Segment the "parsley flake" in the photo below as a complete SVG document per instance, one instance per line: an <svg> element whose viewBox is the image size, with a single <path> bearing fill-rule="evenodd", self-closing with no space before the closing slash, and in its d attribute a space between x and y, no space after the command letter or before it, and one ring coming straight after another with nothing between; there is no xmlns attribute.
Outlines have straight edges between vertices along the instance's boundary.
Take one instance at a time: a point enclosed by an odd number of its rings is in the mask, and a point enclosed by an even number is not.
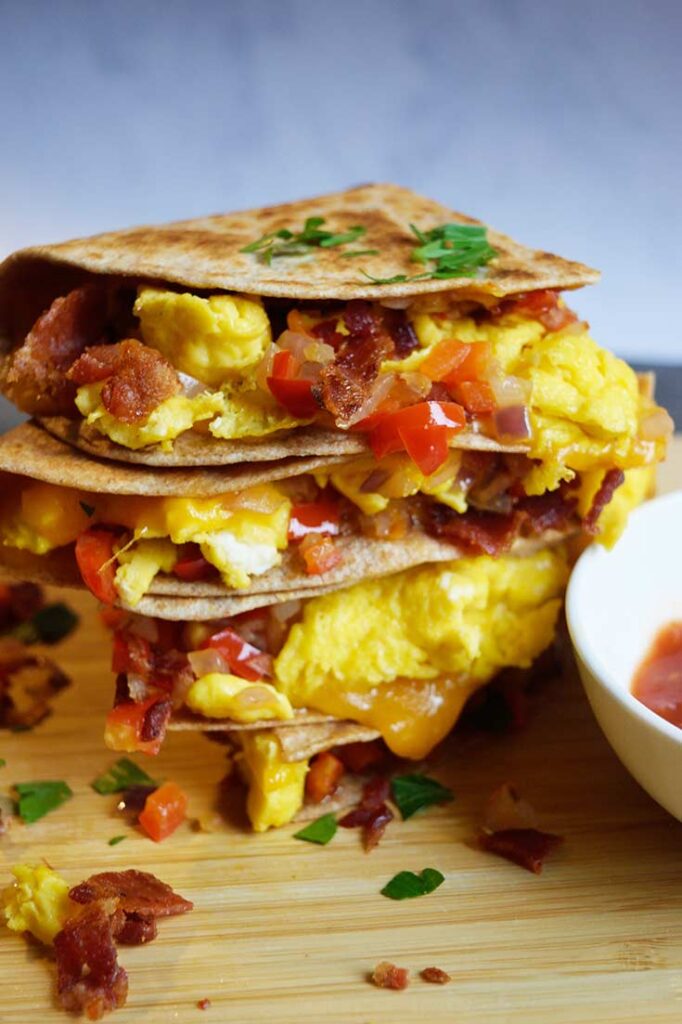
<svg viewBox="0 0 682 1024"><path fill-rule="evenodd" d="M365 256L378 255L381 251L377 249L359 249L355 250L349 250L341 254L341 258L345 258L345 259Z"/></svg>
<svg viewBox="0 0 682 1024"><path fill-rule="evenodd" d="M244 253L255 253L260 261L269 266L274 258L303 256L311 254L314 248L330 248L349 244L356 241L366 233L366 228L360 225L353 226L344 232L336 233L322 228L326 218L320 217L307 217L302 231L294 232L285 228L265 235L239 250Z"/></svg>
<svg viewBox="0 0 682 1024"><path fill-rule="evenodd" d="M112 847L117 845L126 839L128 837L125 835L117 835L108 840L108 845Z"/></svg>
<svg viewBox="0 0 682 1024"><path fill-rule="evenodd" d="M133 786L150 786L157 787L158 783L131 760L125 757L120 759L111 766L109 770L98 777L91 784L92 788L101 795L106 795L121 792Z"/></svg>
<svg viewBox="0 0 682 1024"><path fill-rule="evenodd" d="M295 838L320 845L327 845L337 832L338 825L334 814L330 813L324 815L312 822L294 835Z"/></svg>
<svg viewBox="0 0 682 1024"><path fill-rule="evenodd" d="M95 507L89 504L84 501L80 500L79 504L85 514L90 518L94 515L95 511Z"/></svg>
<svg viewBox="0 0 682 1024"><path fill-rule="evenodd" d="M400 900L413 898L431 893L444 882L444 875L439 871L432 868L425 868L418 874L408 871L399 872L381 889L381 894L393 900Z"/></svg>
<svg viewBox="0 0 682 1024"><path fill-rule="evenodd" d="M394 777L392 781L392 792L393 798L400 811L403 820L407 820L417 812L430 806L451 801L455 798L452 790L444 786L436 780L420 773Z"/></svg>
<svg viewBox="0 0 682 1024"><path fill-rule="evenodd" d="M14 787L19 797L18 806L19 817L27 824L33 823L61 805L73 796L73 792L65 781L30 781L32 782L16 783Z"/></svg>
<svg viewBox="0 0 682 1024"><path fill-rule="evenodd" d="M488 243L486 225L478 225L446 223L424 233L411 223L410 228L420 244L412 253L412 260L424 264L431 262L435 264L429 275L433 279L445 279L457 277L473 277L479 268L486 264L498 254Z"/></svg>
<svg viewBox="0 0 682 1024"><path fill-rule="evenodd" d="M54 644L66 637L75 629L79 621L78 617L65 603L57 602L39 609L29 621L20 623L10 631L11 635L25 644L42 643L48 645Z"/></svg>
<svg viewBox="0 0 682 1024"><path fill-rule="evenodd" d="M4 758L0 758L0 768L5 767L7 762L6 761Z"/></svg>

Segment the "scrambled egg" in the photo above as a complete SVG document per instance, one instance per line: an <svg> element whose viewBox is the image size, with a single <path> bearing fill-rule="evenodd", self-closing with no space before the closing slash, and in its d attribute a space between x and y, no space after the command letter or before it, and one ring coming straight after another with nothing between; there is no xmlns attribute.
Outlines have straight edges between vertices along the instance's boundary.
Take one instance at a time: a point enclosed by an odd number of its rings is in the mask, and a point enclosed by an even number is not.
<svg viewBox="0 0 682 1024"><path fill-rule="evenodd" d="M196 423L210 419L223 411L225 403L222 393L203 393L192 398L182 395L175 395L161 402L142 424L124 423L106 410L101 400L102 383L82 385L77 392L75 403L89 425L93 425L98 431L117 443L134 450L153 444L159 444L163 450L172 450L172 441L181 434L193 427Z"/></svg>
<svg viewBox="0 0 682 1024"><path fill-rule="evenodd" d="M239 742L242 748L238 756L237 764L248 785L247 813L255 831L261 832L271 827L278 827L290 821L303 804L305 779L308 769L308 761L286 763L282 758L280 745L276 737L267 731L245 732L239 733Z"/></svg>
<svg viewBox="0 0 682 1024"><path fill-rule="evenodd" d="M433 497L460 512L466 511L467 504L465 491L456 483L461 462L461 453L453 449L449 455L447 462L431 477L425 477L407 455L397 454L385 457L381 462L381 471L387 473L387 478L376 485L376 490L365 490L363 486L378 465L371 457L362 458L329 474L317 473L316 479L322 488L329 480L336 490L343 494L367 515L374 515L386 509L391 499L405 498L420 492Z"/></svg>
<svg viewBox="0 0 682 1024"><path fill-rule="evenodd" d="M16 932L30 932L42 943L50 945L67 920L78 908L68 896L70 887L64 879L45 865L18 864L11 868L15 881L2 892L3 911L7 927Z"/></svg>
<svg viewBox="0 0 682 1024"><path fill-rule="evenodd" d="M201 677L192 684L186 696L186 704L193 711L212 718L228 718L236 722L251 723L268 719L292 719L294 714L289 700L272 685L261 682L251 682L231 674L214 672Z"/></svg>
<svg viewBox="0 0 682 1024"><path fill-rule="evenodd" d="M230 439L263 437L274 432L307 424L313 421L297 419L288 414L280 404L267 392L257 387L254 380L248 380L243 382L224 385L222 393L223 405L221 412L209 425L209 431L216 438Z"/></svg>
<svg viewBox="0 0 682 1024"><path fill-rule="evenodd" d="M189 375L212 387L219 388L225 379L258 364L271 340L270 322L260 301L232 295L218 294L204 298L188 293L181 293L150 287L140 287L133 311L139 318L142 337L145 343L159 350L176 369Z"/></svg>

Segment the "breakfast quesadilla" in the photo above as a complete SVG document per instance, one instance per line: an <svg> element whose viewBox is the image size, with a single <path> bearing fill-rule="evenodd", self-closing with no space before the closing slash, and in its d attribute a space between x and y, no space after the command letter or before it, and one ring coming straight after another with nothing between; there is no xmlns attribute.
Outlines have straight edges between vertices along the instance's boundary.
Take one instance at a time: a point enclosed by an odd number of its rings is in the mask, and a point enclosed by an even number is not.
<svg viewBox="0 0 682 1024"><path fill-rule="evenodd" d="M5 351L0 376L3 392L24 411L40 417L49 431L94 455L154 466L227 465L311 455L399 455L427 477L445 468L453 448L524 454L535 462L526 493L541 494L573 479L577 472L607 473L660 460L670 420L639 389L630 367L599 347L559 293L596 281L598 274L584 265L523 247L479 222L394 185L370 185L323 197L262 209L113 233L16 252L0 268L0 343Z"/></svg>
<svg viewBox="0 0 682 1024"><path fill-rule="evenodd" d="M555 491L537 495L525 493L536 466L526 455L452 450L443 469L425 477L404 454L395 453L378 462L370 454L352 457L303 457L237 467L210 467L194 470L141 467L95 460L29 422L0 437L0 468L3 484L0 512L1 560L9 574L69 585L84 582L100 601L145 612L147 596L169 598L165 614L173 618L174 598L220 601L220 616L345 585L356 580L394 573L421 563L445 561L474 554L524 554L580 533L611 543L623 527L630 504L643 498L650 484L651 468L581 474Z"/></svg>

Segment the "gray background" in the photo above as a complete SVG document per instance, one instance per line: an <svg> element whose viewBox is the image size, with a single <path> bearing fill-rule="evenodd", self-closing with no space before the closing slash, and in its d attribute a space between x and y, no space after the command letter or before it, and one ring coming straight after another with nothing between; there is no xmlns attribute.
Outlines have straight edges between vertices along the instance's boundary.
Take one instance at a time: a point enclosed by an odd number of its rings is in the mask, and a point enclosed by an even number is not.
<svg viewBox="0 0 682 1024"><path fill-rule="evenodd" d="M26 244L124 226L289 199L371 180L396 180L476 215L528 243L586 261L604 270L603 282L579 296L577 305L602 343L638 362L682 362L680 169L682 150L679 109L682 98L682 4L677 0L574 0L570 3L547 0L344 0L252 0L245 2L157 0L0 0L1 214L0 255Z"/></svg>

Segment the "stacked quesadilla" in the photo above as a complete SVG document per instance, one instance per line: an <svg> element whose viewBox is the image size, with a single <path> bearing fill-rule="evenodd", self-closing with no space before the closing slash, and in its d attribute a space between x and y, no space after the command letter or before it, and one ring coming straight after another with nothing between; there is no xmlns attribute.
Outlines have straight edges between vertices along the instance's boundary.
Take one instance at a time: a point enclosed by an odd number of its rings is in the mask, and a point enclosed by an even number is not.
<svg viewBox="0 0 682 1024"><path fill-rule="evenodd" d="M505 668L527 668L551 642L572 558L590 538L613 544L631 509L651 490L653 467L663 456L671 421L653 400L651 384L597 344L560 293L597 280L589 267L522 247L475 221L396 186L370 186L283 206L109 234L18 252L0 267L0 332L5 352L0 373L4 393L35 419L0 438L2 560L6 574L87 587L107 607L118 686L105 737L113 749L156 753L168 727L225 733L249 784L248 811L257 830L289 821L309 798L328 798L339 779L327 752L342 765L368 766L380 744L402 758L423 759L450 731L469 696Z"/></svg>

